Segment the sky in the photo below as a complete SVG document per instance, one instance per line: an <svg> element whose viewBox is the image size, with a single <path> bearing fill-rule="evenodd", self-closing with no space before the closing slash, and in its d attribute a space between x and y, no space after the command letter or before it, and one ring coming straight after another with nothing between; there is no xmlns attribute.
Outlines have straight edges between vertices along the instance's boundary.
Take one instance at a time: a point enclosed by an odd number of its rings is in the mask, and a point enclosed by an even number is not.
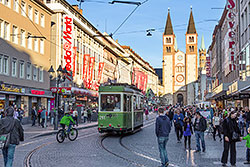
<svg viewBox="0 0 250 167"><path fill-rule="evenodd" d="M210 9L213 8L224 8L227 0L148 0L148 1L139 6L137 9L119 30L113 35L113 39L117 40L122 45L128 45L145 60L149 62L154 68L162 67L162 37L167 18L168 8L170 9L171 18L174 32L177 38L178 49L185 52L185 35L190 13L190 7L192 6L193 15L196 23L196 29L198 33L198 48L200 47L202 34L204 36L206 49L211 44L212 34L215 26L218 22L224 9ZM81 6L83 10L83 16L96 27L99 31L108 33L109 34L114 33L117 28L136 7L135 5L119 4L109 4L110 0L84 0ZM146 36L146 29L155 29L151 37ZM71 4L80 4L75 0L67 0ZM145 0L129 0L136 2L142 2Z"/></svg>

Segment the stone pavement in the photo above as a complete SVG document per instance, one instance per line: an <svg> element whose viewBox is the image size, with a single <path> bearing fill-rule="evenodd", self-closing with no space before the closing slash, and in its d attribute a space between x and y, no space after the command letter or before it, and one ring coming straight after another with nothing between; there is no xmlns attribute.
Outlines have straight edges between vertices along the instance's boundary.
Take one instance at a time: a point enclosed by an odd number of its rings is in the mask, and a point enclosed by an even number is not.
<svg viewBox="0 0 250 167"><path fill-rule="evenodd" d="M31 124L21 125L23 126L25 139L40 137L50 135L57 133L58 130L54 130L54 126L49 123L47 124L48 126L44 128L43 128L37 124L35 126L31 126ZM92 127L97 126L97 122L91 122L89 123L81 123L77 126L74 126L78 129L83 129ZM60 129L60 123L58 126L58 129Z"/></svg>

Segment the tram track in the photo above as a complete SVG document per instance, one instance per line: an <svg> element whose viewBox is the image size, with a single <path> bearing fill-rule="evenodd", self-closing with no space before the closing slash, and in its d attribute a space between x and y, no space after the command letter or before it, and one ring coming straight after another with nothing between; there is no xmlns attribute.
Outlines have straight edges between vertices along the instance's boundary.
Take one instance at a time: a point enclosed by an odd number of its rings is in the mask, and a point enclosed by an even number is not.
<svg viewBox="0 0 250 167"><path fill-rule="evenodd" d="M34 149L27 153L24 159L23 164L24 167L33 167L31 161L32 156L39 150L45 147L46 146L56 143L57 143L56 138L55 141L48 142L41 145L40 145ZM93 132L95 133L85 134L78 136L77 140L89 137L100 133L96 132ZM93 127L89 129L95 128L97 127ZM54 138L52 137L50 136L50 138Z"/></svg>

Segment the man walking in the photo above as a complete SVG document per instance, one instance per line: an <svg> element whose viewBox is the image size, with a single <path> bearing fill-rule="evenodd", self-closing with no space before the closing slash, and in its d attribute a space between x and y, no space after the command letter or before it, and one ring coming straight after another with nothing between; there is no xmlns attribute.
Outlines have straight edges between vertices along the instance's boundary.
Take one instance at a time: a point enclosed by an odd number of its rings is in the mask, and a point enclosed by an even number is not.
<svg viewBox="0 0 250 167"><path fill-rule="evenodd" d="M32 126L36 125L35 124L36 119L37 115L36 107L34 105L31 113L32 122Z"/></svg>
<svg viewBox="0 0 250 167"><path fill-rule="evenodd" d="M201 140L203 152L205 152L206 149L205 146L204 133L207 127L207 124L205 118L202 116L201 116L200 112L197 111L195 115L196 116L194 124L195 135L196 139L196 147L197 147L195 152L199 152L201 151L200 144L200 140Z"/></svg>
<svg viewBox="0 0 250 167"><path fill-rule="evenodd" d="M169 137L169 134L171 130L170 120L164 113L164 109L162 108L161 107L158 111L159 115L156 120L155 131L156 135L158 139L158 145L160 154L161 162L161 167L167 167L169 164L169 162L166 149L166 145L168 141Z"/></svg>

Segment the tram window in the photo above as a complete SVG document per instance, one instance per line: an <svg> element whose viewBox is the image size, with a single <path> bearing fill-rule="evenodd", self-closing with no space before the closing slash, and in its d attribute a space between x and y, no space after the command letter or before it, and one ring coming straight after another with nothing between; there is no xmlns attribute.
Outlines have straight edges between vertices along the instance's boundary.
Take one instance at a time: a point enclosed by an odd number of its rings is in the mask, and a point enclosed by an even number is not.
<svg viewBox="0 0 250 167"><path fill-rule="evenodd" d="M121 98L120 94L102 94L101 97L101 111L113 111L117 112L121 111Z"/></svg>
<svg viewBox="0 0 250 167"><path fill-rule="evenodd" d="M124 111L127 112L131 112L131 96L125 95L124 96L124 102L123 103L124 107Z"/></svg>

